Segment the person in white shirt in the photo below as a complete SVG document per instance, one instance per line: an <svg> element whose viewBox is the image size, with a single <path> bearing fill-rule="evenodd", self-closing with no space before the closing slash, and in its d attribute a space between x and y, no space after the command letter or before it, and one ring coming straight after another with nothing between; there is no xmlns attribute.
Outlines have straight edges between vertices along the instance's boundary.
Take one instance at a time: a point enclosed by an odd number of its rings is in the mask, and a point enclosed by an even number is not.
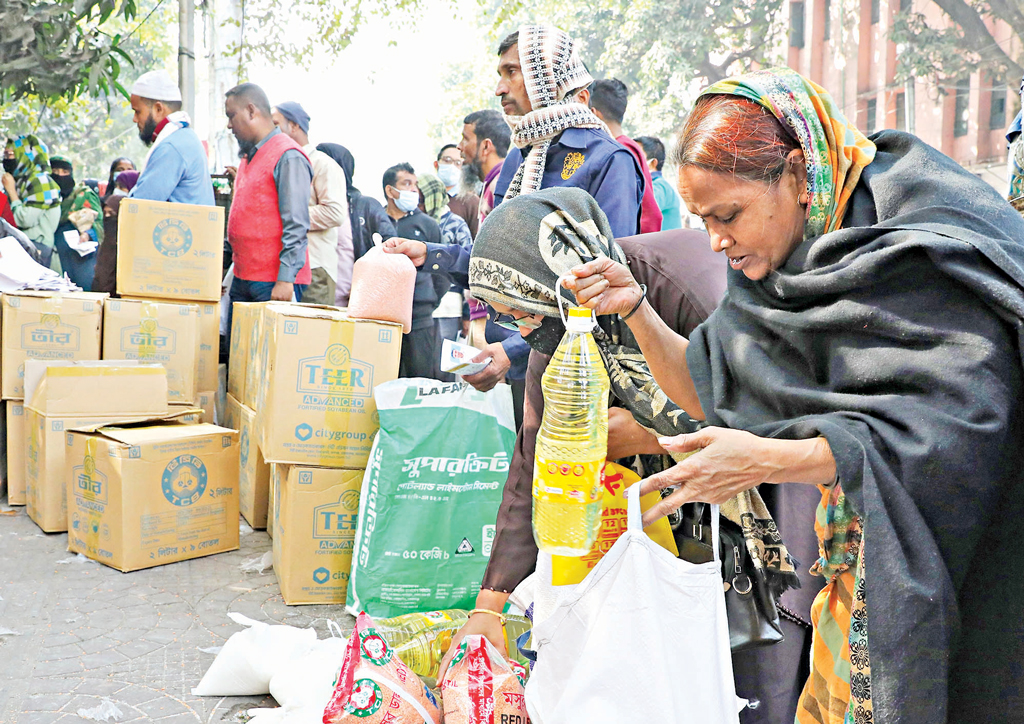
<svg viewBox="0 0 1024 724"><path fill-rule="evenodd" d="M351 287L351 271L354 261L351 224L348 212L346 183L343 170L329 155L317 150L308 137L310 117L298 102L284 102L273 108L272 118L279 129L300 145L312 164L313 174L309 211L310 219L308 242L312 279L302 296L302 303L334 305L338 295L346 305Z"/></svg>

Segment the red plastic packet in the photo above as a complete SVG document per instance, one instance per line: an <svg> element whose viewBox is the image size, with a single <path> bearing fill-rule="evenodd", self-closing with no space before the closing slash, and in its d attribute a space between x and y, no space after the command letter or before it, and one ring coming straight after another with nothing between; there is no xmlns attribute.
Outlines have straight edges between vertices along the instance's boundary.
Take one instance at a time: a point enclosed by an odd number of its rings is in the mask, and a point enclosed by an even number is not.
<svg viewBox="0 0 1024 724"><path fill-rule="evenodd" d="M360 613L347 647L332 697L324 712L322 722L328 724L440 724L440 711L434 697L414 672L406 666L377 631L373 620L366 613Z"/></svg>
<svg viewBox="0 0 1024 724"><path fill-rule="evenodd" d="M470 635L465 637L452 661L441 684L442 697L446 724L527 724L529 720L526 709L524 686L525 668L518 664L505 660L484 636Z"/></svg>

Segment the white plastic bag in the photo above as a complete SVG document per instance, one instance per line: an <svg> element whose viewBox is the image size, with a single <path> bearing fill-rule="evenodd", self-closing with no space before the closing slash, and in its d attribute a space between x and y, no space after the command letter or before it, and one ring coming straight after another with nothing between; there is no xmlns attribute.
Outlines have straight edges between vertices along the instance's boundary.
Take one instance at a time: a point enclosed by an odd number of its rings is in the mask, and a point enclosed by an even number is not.
<svg viewBox="0 0 1024 724"><path fill-rule="evenodd" d="M306 652L318 640L314 629L303 629L282 625L271 625L253 620L232 611L228 616L237 623L248 628L230 636L197 687L192 690L192 694L198 696L240 696L270 694L270 682L275 673L288 666L290 661Z"/></svg>
<svg viewBox="0 0 1024 724"><path fill-rule="evenodd" d="M348 642L347 637L334 637L316 641L299 659L280 669L271 680L269 685L270 693L282 708L289 710L301 708L312 708L322 716L323 712L333 693L339 666L339 662L343 660Z"/></svg>
<svg viewBox="0 0 1024 724"><path fill-rule="evenodd" d="M676 724L736 724L741 703L735 694L722 576L718 556L719 539L717 506L712 510L714 561L699 566L676 558L645 535L642 528L638 484L628 489L628 528L582 583L569 595L561 599L551 616L535 625L533 639L539 658L526 687L527 708L533 724L619 724L623 722L672 722Z"/></svg>

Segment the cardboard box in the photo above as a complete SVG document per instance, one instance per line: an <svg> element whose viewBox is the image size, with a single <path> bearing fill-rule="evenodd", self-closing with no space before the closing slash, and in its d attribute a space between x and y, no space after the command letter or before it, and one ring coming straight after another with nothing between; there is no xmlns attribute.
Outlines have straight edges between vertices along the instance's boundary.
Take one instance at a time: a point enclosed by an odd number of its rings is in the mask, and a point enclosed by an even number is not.
<svg viewBox="0 0 1024 724"><path fill-rule="evenodd" d="M269 504L270 466L265 460L260 450L254 433L256 413L229 394L225 419L225 426L239 431L240 463L239 494L240 500L240 512L252 528L257 529L267 528L267 516Z"/></svg>
<svg viewBox="0 0 1024 724"><path fill-rule="evenodd" d="M109 295L79 292L62 294L24 291L2 295L2 369L0 383L3 399L24 399L24 364L26 359L59 360L100 360L103 301Z"/></svg>
<svg viewBox="0 0 1024 724"><path fill-rule="evenodd" d="M238 503L238 436L235 431L208 424L183 425L167 417L128 425L120 424L80 428L67 434L66 476L68 481L69 551L82 554L125 572L237 549L239 544Z"/></svg>
<svg viewBox="0 0 1024 724"><path fill-rule="evenodd" d="M176 300L218 302L221 297L222 267L225 229L224 210L220 207L161 202L127 198L118 214L117 292L122 295Z"/></svg>
<svg viewBox="0 0 1024 724"><path fill-rule="evenodd" d="M303 305L269 304L263 309L264 331L260 353L260 382L257 407L260 447L267 461L317 466L359 469L365 467L378 423L373 394L374 386L397 378L402 337L401 324L351 319L335 308Z"/></svg>
<svg viewBox="0 0 1024 724"><path fill-rule="evenodd" d="M227 396L227 365L222 363L218 367L218 386L216 390L215 403L216 424L223 424L224 416L226 414Z"/></svg>
<svg viewBox="0 0 1024 724"><path fill-rule="evenodd" d="M232 395L240 402L244 402L247 377L247 369L250 357L250 342L253 331L253 325L258 317L259 305L255 303L235 302L232 306L232 318L230 334L227 392Z"/></svg>
<svg viewBox="0 0 1024 724"><path fill-rule="evenodd" d="M274 522L280 502L276 492L278 487L281 470L284 466L270 463L271 472L270 481L270 503L268 507L267 534L272 540L274 536Z"/></svg>
<svg viewBox="0 0 1024 724"><path fill-rule="evenodd" d="M262 365L265 357L264 340L267 332L264 320L264 311L267 305L266 303L260 303L251 312L251 328L248 345L248 360L246 364L246 378L243 391L245 396L238 400L252 409L257 409L259 390L262 377L265 371Z"/></svg>
<svg viewBox="0 0 1024 724"><path fill-rule="evenodd" d="M200 338L200 319L198 305L130 299L108 299L104 306L103 356L105 360L118 359L160 363L167 369L168 402L178 404L194 404L199 392L197 384Z"/></svg>
<svg viewBox="0 0 1024 724"><path fill-rule="evenodd" d="M159 365L141 365L129 363L47 363L29 360L26 366L26 391L29 396L25 404L24 419L27 441L25 472L27 514L44 532L62 532L67 530L68 522L65 471L65 431L77 427L132 418L143 419L167 413L166 371Z"/></svg>
<svg viewBox="0 0 1024 724"><path fill-rule="evenodd" d="M199 303L200 328L199 335L200 342L197 384L199 390L217 391L218 386L218 373L220 349L220 304Z"/></svg>
<svg viewBox="0 0 1024 724"><path fill-rule="evenodd" d="M7 446L7 471L8 505L26 505L27 501L26 486L26 439L24 409L21 401L11 400L6 402Z"/></svg>
<svg viewBox="0 0 1024 724"><path fill-rule="evenodd" d="M279 486L276 491L273 546L274 568L286 604L345 604L357 520L363 471L355 470L279 465Z"/></svg>

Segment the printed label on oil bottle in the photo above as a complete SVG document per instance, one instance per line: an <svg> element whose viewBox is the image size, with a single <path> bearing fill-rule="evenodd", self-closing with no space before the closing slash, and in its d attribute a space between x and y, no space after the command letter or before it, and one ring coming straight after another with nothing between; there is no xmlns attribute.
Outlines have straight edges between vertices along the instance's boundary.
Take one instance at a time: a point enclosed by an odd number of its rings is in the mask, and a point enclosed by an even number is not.
<svg viewBox="0 0 1024 724"><path fill-rule="evenodd" d="M533 492L535 498L545 502L591 504L601 500L604 459L587 462L568 463L563 461L545 459L538 456L535 463L535 476Z"/></svg>

